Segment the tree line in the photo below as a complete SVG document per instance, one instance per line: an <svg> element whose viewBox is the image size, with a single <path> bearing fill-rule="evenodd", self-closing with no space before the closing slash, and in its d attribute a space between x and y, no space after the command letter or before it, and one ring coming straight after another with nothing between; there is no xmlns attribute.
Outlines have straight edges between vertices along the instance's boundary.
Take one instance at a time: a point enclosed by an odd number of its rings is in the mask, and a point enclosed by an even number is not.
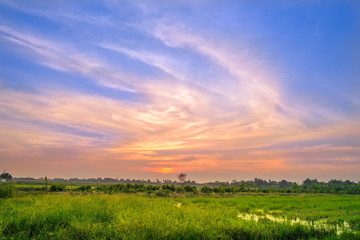
<svg viewBox="0 0 360 240"><path fill-rule="evenodd" d="M200 192L205 194L216 193L222 194L229 193L313 193L336 194L360 194L360 183L355 183L347 181L336 180L332 180L326 183L319 182L315 179L313 180L307 179L301 184L275 185L269 185L269 183L257 186L250 183L241 183L221 184L218 186L205 186L199 187L187 185L182 186L168 185L170 184L156 185L134 184L114 184L100 185L96 187L96 190L108 193L122 192L127 193L145 192L152 193L160 192L169 193L196 193Z"/></svg>
<svg viewBox="0 0 360 240"><path fill-rule="evenodd" d="M251 182L239 183L220 184L220 186L204 186L198 187L189 185L179 186L172 184L153 185L139 184L133 184L129 183L125 184L104 184L92 186L90 185L83 185L67 191L76 191L89 192L95 191L107 193L137 193L141 192L146 193L153 193L159 196L165 196L171 193L183 193L224 194L249 193L312 193L335 194L360 194L360 184L347 181L336 180L332 180L326 183L319 182L315 179L307 179L301 184L293 184L283 185L275 187L263 181L261 185L251 184ZM52 184L49 191L65 191L67 186L63 184Z"/></svg>
<svg viewBox="0 0 360 240"><path fill-rule="evenodd" d="M66 184L73 183L79 183L83 185L79 187L78 191L88 191L93 188L84 189L84 184L97 185L96 190L106 192L123 192L127 193L138 192L158 192L160 191L169 193L178 192L183 192L222 193L239 193L243 192L282 193L321 193L330 194L328 193L360 194L360 182L356 182L348 180L339 180L333 179L327 182L307 178L301 183L293 182L285 180L278 181L255 178L252 180L234 180L230 182L224 182L218 181L203 183L198 183L194 181L186 180L187 175L183 173L178 174L178 181L166 180L145 180L109 178L72 178L68 179L60 178L49 179L45 178L14 178L8 173L4 171L0 176L2 182L12 180L14 182L27 182L31 184L37 184L41 185L46 181L46 190L48 182L51 184L50 191L62 191L66 189Z"/></svg>

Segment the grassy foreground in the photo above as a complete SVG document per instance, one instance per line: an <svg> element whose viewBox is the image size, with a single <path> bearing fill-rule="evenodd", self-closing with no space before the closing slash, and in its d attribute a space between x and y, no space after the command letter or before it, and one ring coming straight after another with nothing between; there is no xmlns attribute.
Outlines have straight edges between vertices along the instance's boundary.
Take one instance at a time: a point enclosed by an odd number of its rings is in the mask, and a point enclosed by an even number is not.
<svg viewBox="0 0 360 240"><path fill-rule="evenodd" d="M0 239L360 239L360 196L314 195L248 195L228 197L215 196L171 197L166 198L134 194L115 194L111 195L99 193L51 193L45 194L16 196L12 198L0 199Z"/></svg>

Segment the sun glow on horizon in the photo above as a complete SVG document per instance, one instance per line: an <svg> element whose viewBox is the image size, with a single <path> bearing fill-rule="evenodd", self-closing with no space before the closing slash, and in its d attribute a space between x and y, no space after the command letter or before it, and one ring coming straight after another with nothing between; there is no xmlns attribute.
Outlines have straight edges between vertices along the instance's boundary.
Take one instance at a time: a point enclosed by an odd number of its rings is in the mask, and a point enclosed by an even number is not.
<svg viewBox="0 0 360 240"><path fill-rule="evenodd" d="M174 169L173 168L169 168L165 167L167 168L161 168L160 171L161 173L166 174L173 173L174 171Z"/></svg>

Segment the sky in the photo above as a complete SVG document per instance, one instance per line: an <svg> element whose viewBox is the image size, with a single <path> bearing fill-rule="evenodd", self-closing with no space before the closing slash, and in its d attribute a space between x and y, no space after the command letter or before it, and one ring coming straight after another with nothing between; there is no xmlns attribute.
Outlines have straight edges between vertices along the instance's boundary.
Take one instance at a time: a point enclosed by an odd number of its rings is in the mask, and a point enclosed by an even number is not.
<svg viewBox="0 0 360 240"><path fill-rule="evenodd" d="M67 178L112 177L136 179L175 179L180 172L188 173L188 179L200 182L242 180L257 178L298 181L311 178L322 180L338 179L360 181L360 2L356 0L242 0L126 1L0 0L0 168L5 169L15 177L58 177Z"/></svg>

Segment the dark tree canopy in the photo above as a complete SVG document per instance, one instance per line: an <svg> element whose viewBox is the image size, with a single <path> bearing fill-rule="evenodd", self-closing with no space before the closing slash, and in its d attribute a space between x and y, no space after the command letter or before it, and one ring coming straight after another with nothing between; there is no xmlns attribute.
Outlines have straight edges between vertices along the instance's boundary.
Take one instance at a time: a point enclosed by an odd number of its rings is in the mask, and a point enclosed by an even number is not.
<svg viewBox="0 0 360 240"><path fill-rule="evenodd" d="M13 179L12 178L11 174L10 174L6 172L5 172L1 174L0 177L2 179L9 180Z"/></svg>
<svg viewBox="0 0 360 240"><path fill-rule="evenodd" d="M183 173L180 173L178 176L178 178L180 182L180 183L184 183L186 179L187 174Z"/></svg>

